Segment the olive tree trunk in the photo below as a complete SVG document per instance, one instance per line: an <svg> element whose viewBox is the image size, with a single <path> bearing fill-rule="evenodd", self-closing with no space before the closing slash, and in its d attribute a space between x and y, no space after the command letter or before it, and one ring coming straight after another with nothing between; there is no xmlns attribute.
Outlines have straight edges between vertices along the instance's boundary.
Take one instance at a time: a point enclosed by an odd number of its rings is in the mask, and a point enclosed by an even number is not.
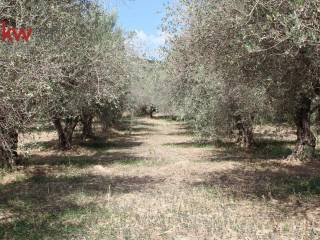
<svg viewBox="0 0 320 240"><path fill-rule="evenodd" d="M157 110L155 106L153 105L151 105L150 108L150 113L149 111L150 118L153 118L153 114L157 112Z"/></svg>
<svg viewBox="0 0 320 240"><path fill-rule="evenodd" d="M235 118L236 122L235 126L238 132L237 141L238 144L243 148L247 150L251 150L254 145L254 138L252 121L248 120L245 119L240 116L236 116Z"/></svg>
<svg viewBox="0 0 320 240"><path fill-rule="evenodd" d="M93 115L89 114L82 114L81 120L82 126L82 139L85 139L90 138L94 136L93 131Z"/></svg>
<svg viewBox="0 0 320 240"><path fill-rule="evenodd" d="M13 130L5 131L1 131L0 138L1 136L0 143L0 162L3 168L12 168L16 165L18 158L18 133L16 130L12 129Z"/></svg>
<svg viewBox="0 0 320 240"><path fill-rule="evenodd" d="M59 148L63 150L70 150L72 146L73 133L74 133L75 128L77 125L79 121L79 118L77 117L73 118L66 118L64 122L64 127L63 124L63 120L60 118L54 118L53 121L55 127L57 131L59 140Z"/></svg>
<svg viewBox="0 0 320 240"><path fill-rule="evenodd" d="M297 141L296 146L293 153L290 157L292 159L305 160L309 160L313 159L315 151L316 143L316 139L311 129L311 107L312 101L308 98L302 96L296 109L295 120L297 131Z"/></svg>

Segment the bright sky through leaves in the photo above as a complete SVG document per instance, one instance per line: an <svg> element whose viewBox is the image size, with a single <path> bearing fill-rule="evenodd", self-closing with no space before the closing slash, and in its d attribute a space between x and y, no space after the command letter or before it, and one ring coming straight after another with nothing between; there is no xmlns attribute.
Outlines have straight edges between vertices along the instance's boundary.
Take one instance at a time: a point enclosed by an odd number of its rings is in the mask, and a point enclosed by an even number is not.
<svg viewBox="0 0 320 240"><path fill-rule="evenodd" d="M104 0L104 5L109 9L116 9L118 13L119 20L119 24L127 31L136 31L136 36L132 42L136 51L138 51L140 55L144 55L148 58L160 58L159 47L163 46L165 42L166 38L166 34L162 33L160 28L161 24L161 20L165 13L165 8L171 0L119 0L113 0L110 4L110 1Z"/></svg>

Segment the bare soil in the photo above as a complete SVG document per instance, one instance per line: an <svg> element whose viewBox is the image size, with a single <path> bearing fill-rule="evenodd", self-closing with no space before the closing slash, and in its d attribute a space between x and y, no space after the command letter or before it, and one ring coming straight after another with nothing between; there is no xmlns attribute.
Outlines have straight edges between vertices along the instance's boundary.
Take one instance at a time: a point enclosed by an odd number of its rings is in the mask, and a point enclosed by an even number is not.
<svg viewBox="0 0 320 240"><path fill-rule="evenodd" d="M319 163L287 162L285 158L294 144L294 133L288 128L280 130L271 126L257 127L257 133L268 137L260 140L256 151L249 153L236 148L231 142L196 143L185 124L158 117L154 119L138 118L103 137L77 145L71 152L62 153L55 149L55 132L42 132L23 136L21 140L29 150L30 159L27 167L12 173L3 173L0 179L0 238L7 239L248 239L320 239L320 186Z"/></svg>

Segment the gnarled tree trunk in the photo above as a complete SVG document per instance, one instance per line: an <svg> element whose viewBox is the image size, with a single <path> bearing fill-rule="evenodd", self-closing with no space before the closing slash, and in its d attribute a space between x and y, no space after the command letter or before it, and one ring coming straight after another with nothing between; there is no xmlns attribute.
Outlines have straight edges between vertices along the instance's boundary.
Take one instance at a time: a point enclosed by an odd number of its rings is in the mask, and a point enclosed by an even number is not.
<svg viewBox="0 0 320 240"><path fill-rule="evenodd" d="M82 126L82 139L85 139L90 138L94 136L93 131L93 118L94 118L92 114L82 114L81 120Z"/></svg>
<svg viewBox="0 0 320 240"><path fill-rule="evenodd" d="M297 142L293 154L288 158L292 159L296 159L304 161L313 159L315 151L316 143L316 139L311 129L311 105L312 101L308 97L302 96L296 109L295 119L295 123L297 128Z"/></svg>
<svg viewBox="0 0 320 240"><path fill-rule="evenodd" d="M69 118L66 118L64 122L65 122L63 127L63 120L60 118L54 118L53 121L55 127L57 131L59 140L59 148L63 150L70 150L72 146L72 141L74 130L77 125L79 121L79 119L78 117L72 118L73 117Z"/></svg>
<svg viewBox="0 0 320 240"><path fill-rule="evenodd" d="M18 158L18 133L16 130L12 129L7 131L5 130L1 131L0 156L0 162L3 168L4 167L8 168L12 168L16 165Z"/></svg>
<svg viewBox="0 0 320 240"><path fill-rule="evenodd" d="M236 116L235 118L236 122L235 126L238 132L237 141L238 144L243 148L249 150L254 146L254 141L253 126L251 121L245 119L240 116Z"/></svg>
<svg viewBox="0 0 320 240"><path fill-rule="evenodd" d="M155 107L150 107L150 113L149 111L150 118L153 118L153 115L156 111Z"/></svg>
<svg viewBox="0 0 320 240"><path fill-rule="evenodd" d="M314 111L316 115L315 118L315 120L316 132L318 136L320 133L320 106L317 106L317 107Z"/></svg>

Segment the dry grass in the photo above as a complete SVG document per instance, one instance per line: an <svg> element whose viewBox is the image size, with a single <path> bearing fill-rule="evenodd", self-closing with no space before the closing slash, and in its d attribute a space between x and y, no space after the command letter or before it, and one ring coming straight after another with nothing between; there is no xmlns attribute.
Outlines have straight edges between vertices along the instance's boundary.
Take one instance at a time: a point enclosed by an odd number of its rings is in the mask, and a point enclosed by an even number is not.
<svg viewBox="0 0 320 240"><path fill-rule="evenodd" d="M185 239L320 239L320 206L319 202L320 186L319 164L313 162L308 164L287 162L282 159L290 152L294 139L290 129L283 130L279 138L273 126L256 129L257 132L269 137L260 140L259 147L254 153L246 153L236 150L230 143L200 144L194 143L184 124L162 119L137 119L130 131L125 127L120 131L114 131L111 139L101 138L79 145L69 153L61 154L54 147L55 134L51 132L38 132L36 138L25 136L22 140L28 145L31 156L28 167L12 173L2 173L0 180L0 238L7 239Z"/></svg>

